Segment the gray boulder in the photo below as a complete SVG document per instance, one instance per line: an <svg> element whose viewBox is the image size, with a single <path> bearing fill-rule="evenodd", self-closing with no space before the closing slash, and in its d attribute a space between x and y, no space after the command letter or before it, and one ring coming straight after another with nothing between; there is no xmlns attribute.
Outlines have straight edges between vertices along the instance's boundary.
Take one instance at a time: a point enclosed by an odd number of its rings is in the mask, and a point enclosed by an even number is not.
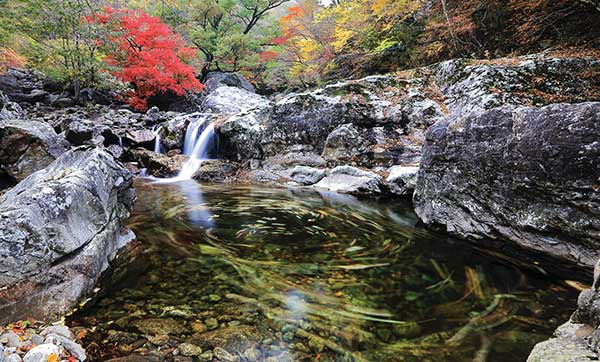
<svg viewBox="0 0 600 362"><path fill-rule="evenodd" d="M0 257L3 261L0 267L0 323L31 317L43 320L56 319L69 310L92 290L102 271L106 269L120 247L132 238L132 233L122 227L123 220L128 217L134 201L134 191L132 187L132 175L107 152L98 148L78 148L65 153L46 168L31 175L4 194L0 200Z"/></svg>
<svg viewBox="0 0 600 362"><path fill-rule="evenodd" d="M600 196L598 189L600 174L600 103L591 102L578 104L556 104L541 108L520 108L508 107L498 108L479 114L450 118L434 125L428 129L414 199L416 212L426 224L441 226L451 234L464 238L483 240L500 240L562 259L584 268L591 267L600 255Z"/></svg>
<svg viewBox="0 0 600 362"><path fill-rule="evenodd" d="M206 76L203 83L205 85L207 93L211 93L218 88L222 86L228 86L243 89L254 94L255 90L251 83L248 82L241 74L237 73L209 72Z"/></svg>
<svg viewBox="0 0 600 362"><path fill-rule="evenodd" d="M296 166L292 168L277 173L281 176L289 179L292 181L301 185L311 185L315 184L325 177L328 171L324 169L306 166Z"/></svg>
<svg viewBox="0 0 600 362"><path fill-rule="evenodd" d="M6 119L0 121L0 172L13 178L18 181L22 180L32 173L45 167L66 151L70 144L61 136L56 134L53 128L46 123L21 119Z"/></svg>
<svg viewBox="0 0 600 362"><path fill-rule="evenodd" d="M414 190L416 186L417 180L417 176L419 168L418 166L400 166L396 165L398 166L393 166L388 170L389 174L386 180L388 187L392 193L402 196L412 196Z"/></svg>

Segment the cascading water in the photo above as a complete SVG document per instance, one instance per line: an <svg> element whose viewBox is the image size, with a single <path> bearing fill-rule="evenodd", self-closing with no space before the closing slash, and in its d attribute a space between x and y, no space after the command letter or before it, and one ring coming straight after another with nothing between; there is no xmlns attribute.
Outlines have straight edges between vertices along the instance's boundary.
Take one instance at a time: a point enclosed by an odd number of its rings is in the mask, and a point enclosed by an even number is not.
<svg viewBox="0 0 600 362"><path fill-rule="evenodd" d="M160 132L161 128L160 126L156 126L153 130L154 136L155 134L155 139L154 152L156 153L163 154L160 141Z"/></svg>
<svg viewBox="0 0 600 362"><path fill-rule="evenodd" d="M209 159L218 146L217 142L217 138L213 123L207 121L206 117L200 117L188 125L186 132L183 150L184 154L189 156L189 159L183 164L182 168L176 177L164 179L155 179L155 182L162 183L176 182L186 180L190 180L198 169L203 161ZM155 146L155 152L160 145ZM158 138L158 131L154 131Z"/></svg>
<svg viewBox="0 0 600 362"><path fill-rule="evenodd" d="M188 160L184 164L177 178L182 179L191 179L193 175L200 166L203 160L208 159L210 150L216 146L216 135L213 124L211 123L203 130L200 136L195 142Z"/></svg>

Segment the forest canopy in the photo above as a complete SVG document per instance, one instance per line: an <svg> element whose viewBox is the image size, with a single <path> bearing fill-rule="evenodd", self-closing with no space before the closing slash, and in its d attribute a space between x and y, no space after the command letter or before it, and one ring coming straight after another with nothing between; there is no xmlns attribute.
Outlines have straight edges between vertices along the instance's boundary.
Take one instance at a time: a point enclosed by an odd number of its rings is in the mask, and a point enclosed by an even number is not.
<svg viewBox="0 0 600 362"><path fill-rule="evenodd" d="M241 72L264 93L292 87L308 87L330 80L398 70L455 57L496 57L541 50L549 47L579 45L599 47L600 31L600 4L595 0L508 0L338 0L326 2L319 0L73 0L0 0L0 71L9 67L31 67L42 71L77 92L83 87L129 87L130 100L143 108L146 97L157 92L172 91L176 93L201 89L200 82L210 71ZM86 21L106 12L111 8L121 19L110 27L96 21ZM152 31L147 32L143 23L136 33L129 27L141 18L153 21ZM154 63L141 68L144 57ZM140 35L149 43L139 48Z"/></svg>

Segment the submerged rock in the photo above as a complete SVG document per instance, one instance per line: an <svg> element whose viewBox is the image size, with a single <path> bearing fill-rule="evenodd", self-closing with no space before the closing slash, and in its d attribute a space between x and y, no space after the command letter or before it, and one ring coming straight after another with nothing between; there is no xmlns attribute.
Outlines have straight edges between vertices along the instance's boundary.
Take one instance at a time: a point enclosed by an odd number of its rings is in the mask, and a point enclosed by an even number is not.
<svg viewBox="0 0 600 362"><path fill-rule="evenodd" d="M78 148L65 153L45 169L32 174L0 198L0 251L3 261L0 267L0 323L29 317L45 320L56 318L72 308L83 297L89 293L102 272L131 235L122 230L122 221L128 217L134 201L134 192L131 186L132 175L113 159L106 151L96 148Z"/></svg>
<svg viewBox="0 0 600 362"><path fill-rule="evenodd" d="M414 198L417 215L428 225L440 225L452 234L464 238L501 240L559 258L582 267L590 267L599 258L600 197L598 192L600 173L600 102L577 104L555 104L540 109L505 107L494 109L484 113L452 118L438 123L428 130Z"/></svg>

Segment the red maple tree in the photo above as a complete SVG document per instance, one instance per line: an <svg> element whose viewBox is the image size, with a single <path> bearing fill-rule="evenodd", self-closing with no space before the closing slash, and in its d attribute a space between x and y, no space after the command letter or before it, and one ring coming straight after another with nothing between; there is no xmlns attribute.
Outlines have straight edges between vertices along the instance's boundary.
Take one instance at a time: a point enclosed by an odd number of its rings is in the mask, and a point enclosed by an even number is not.
<svg viewBox="0 0 600 362"><path fill-rule="evenodd" d="M195 56L196 51L185 44L184 40L157 17L138 10L116 10L107 6L103 12L86 18L86 21L107 27L110 35L100 41L110 50L104 61L114 68L112 74L123 81L131 83L135 90L127 94L126 101L137 110L145 110L148 105L148 98L154 95L168 92L172 92L178 95L183 95L186 90L202 90L203 86L196 78L194 68L185 63Z"/></svg>

